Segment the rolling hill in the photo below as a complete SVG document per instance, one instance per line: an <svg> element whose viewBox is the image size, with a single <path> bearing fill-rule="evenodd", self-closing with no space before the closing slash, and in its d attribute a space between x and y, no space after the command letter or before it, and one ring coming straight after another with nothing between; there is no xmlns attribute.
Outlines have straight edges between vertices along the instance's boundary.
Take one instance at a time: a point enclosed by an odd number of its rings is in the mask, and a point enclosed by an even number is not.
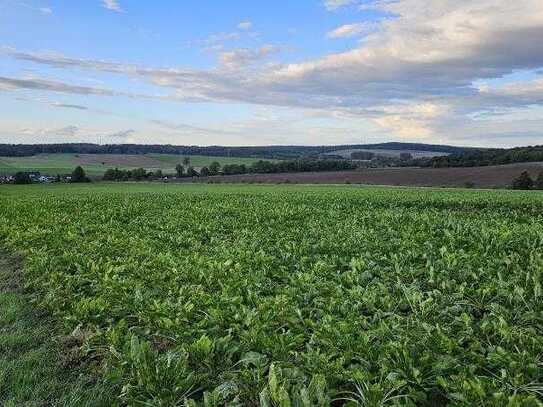
<svg viewBox="0 0 543 407"><path fill-rule="evenodd" d="M470 148L440 145L435 145L415 143L392 143L342 145L312 146L246 146L236 147L214 146L184 146L162 145L139 145L131 144L109 145L85 144L0 144L0 156L31 156L41 154L107 154L128 155L159 154L224 157L263 158L289 159L327 154L335 151L344 150L376 149L383 150L408 150L426 152L435 152L453 154L461 154L475 149Z"/></svg>

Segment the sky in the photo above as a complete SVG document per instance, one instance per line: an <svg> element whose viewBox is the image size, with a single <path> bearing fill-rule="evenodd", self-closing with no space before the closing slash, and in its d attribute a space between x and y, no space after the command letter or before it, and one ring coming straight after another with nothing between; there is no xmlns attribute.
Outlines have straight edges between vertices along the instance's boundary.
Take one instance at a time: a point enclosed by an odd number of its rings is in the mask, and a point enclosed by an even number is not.
<svg viewBox="0 0 543 407"><path fill-rule="evenodd" d="M387 142L392 141L488 147L503 147L543 144L543 0L283 0L265 1L243 0L77 0L0 0L0 143L40 143L73 142L202 145L322 145Z"/></svg>

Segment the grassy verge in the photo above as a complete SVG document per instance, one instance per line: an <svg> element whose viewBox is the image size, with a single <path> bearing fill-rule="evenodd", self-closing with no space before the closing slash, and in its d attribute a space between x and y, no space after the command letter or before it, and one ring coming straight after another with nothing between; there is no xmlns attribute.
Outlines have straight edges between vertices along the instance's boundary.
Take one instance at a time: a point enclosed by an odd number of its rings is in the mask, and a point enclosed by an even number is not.
<svg viewBox="0 0 543 407"><path fill-rule="evenodd" d="M69 348L66 341L61 340L54 320L44 312L37 310L32 306L30 296L23 289L20 258L8 255L0 249L0 405L8 407L15 406L106 406L116 405L111 390L102 384L96 383L89 374L79 374L78 366L72 366L77 347Z"/></svg>

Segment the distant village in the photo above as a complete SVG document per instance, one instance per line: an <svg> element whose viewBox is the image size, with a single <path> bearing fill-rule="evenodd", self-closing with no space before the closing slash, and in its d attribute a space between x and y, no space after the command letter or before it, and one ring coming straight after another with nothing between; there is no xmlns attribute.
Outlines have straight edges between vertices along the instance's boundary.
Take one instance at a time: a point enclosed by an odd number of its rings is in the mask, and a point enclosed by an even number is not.
<svg viewBox="0 0 543 407"><path fill-rule="evenodd" d="M71 176L59 176L61 175L53 176L49 176L43 175L39 172L28 172L24 174L26 174L32 183L37 183L44 184L64 182L71 182ZM0 184L11 184L15 183L16 179L16 175L0 175Z"/></svg>

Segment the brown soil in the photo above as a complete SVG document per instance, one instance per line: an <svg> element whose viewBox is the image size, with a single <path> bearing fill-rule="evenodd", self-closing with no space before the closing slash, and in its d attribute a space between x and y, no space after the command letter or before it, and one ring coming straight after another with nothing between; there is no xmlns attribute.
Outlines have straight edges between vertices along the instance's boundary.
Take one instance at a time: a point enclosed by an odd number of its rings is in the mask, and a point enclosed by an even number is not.
<svg viewBox="0 0 543 407"><path fill-rule="evenodd" d="M289 183L312 184L344 184L348 183L355 184L405 186L454 187L462 187L471 186L479 188L500 188L510 186L514 178L518 177L522 171L527 170L534 179L543 169L543 163L526 163L497 166L461 168L406 168L384 169L366 169L351 171L335 172L268 174L256 174L212 177L198 179L201 182L236 183Z"/></svg>

